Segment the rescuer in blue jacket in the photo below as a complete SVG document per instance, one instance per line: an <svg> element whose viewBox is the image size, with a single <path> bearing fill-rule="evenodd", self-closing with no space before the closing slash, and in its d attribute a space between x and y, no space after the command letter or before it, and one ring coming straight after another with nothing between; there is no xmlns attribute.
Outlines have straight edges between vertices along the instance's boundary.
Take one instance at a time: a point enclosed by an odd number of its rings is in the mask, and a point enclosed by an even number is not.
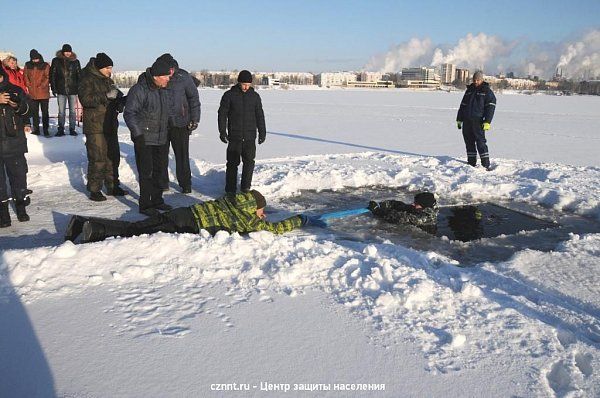
<svg viewBox="0 0 600 398"><path fill-rule="evenodd" d="M486 142L485 132L490 129L496 106L496 98L488 83L483 81L483 74L480 70L473 74L473 83L468 86L460 105L457 116L457 127L462 130L467 153L467 161L472 166L476 166L477 162L477 153L479 153L482 166L489 170L490 164L488 149Z"/></svg>

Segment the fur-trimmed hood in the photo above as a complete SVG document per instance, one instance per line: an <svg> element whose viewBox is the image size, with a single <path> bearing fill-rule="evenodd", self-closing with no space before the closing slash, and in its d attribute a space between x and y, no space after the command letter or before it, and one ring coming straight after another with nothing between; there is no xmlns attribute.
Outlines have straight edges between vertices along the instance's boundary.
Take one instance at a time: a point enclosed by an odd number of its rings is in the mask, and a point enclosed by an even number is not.
<svg viewBox="0 0 600 398"><path fill-rule="evenodd" d="M77 54L74 52L72 52L70 57L65 57L61 49L56 52L56 57L60 58L61 59L65 59L70 61L74 61L77 60Z"/></svg>

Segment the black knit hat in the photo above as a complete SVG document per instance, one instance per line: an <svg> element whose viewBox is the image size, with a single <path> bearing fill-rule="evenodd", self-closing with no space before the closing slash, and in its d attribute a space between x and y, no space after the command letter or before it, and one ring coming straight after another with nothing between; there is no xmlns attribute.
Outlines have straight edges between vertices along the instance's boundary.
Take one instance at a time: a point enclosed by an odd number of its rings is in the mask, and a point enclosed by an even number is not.
<svg viewBox="0 0 600 398"><path fill-rule="evenodd" d="M40 53L35 49L32 49L30 52L30 58L31 60L36 59L41 59L42 57Z"/></svg>
<svg viewBox="0 0 600 398"><path fill-rule="evenodd" d="M239 74L237 79L238 83L252 83L252 75L249 71L245 70L242 70Z"/></svg>
<svg viewBox="0 0 600 398"><path fill-rule="evenodd" d="M173 58L171 54L167 53L166 53L157 58L158 61L160 59L166 61L170 66L174 68L178 68L178 64L176 60Z"/></svg>
<svg viewBox="0 0 600 398"><path fill-rule="evenodd" d="M72 52L72 48L70 44L63 44L61 51L64 53L65 52Z"/></svg>
<svg viewBox="0 0 600 398"><path fill-rule="evenodd" d="M255 190L251 190L250 192L254 197L256 202L257 208L257 209L261 209L266 207L266 200L263 195L259 192Z"/></svg>
<svg viewBox="0 0 600 398"><path fill-rule="evenodd" d="M423 207L424 208L432 208L437 204L434 194L429 192L422 192L417 194L416 194L414 198L414 203L419 205Z"/></svg>
<svg viewBox="0 0 600 398"><path fill-rule="evenodd" d="M163 76L170 75L171 73L171 67L169 63L163 59L158 58L152 65L150 69L150 71L151 75L155 77L158 76Z"/></svg>
<svg viewBox="0 0 600 398"><path fill-rule="evenodd" d="M95 58L94 60L94 64L98 70L109 66L113 66L113 62L112 60L107 54L103 53L98 53Z"/></svg>

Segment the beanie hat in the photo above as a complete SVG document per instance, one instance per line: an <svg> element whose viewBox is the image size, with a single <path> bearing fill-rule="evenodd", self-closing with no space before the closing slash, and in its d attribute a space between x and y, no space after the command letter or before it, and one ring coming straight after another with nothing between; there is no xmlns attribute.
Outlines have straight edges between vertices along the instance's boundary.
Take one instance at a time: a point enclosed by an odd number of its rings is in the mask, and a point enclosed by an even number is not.
<svg viewBox="0 0 600 398"><path fill-rule="evenodd" d="M257 209L260 209L266 207L266 200L263 195L259 192L255 190L251 190L250 193L253 195L257 205Z"/></svg>
<svg viewBox="0 0 600 398"><path fill-rule="evenodd" d="M113 66L113 62L112 60L107 54L103 53L98 53L95 58L94 60L94 64L98 70L109 66Z"/></svg>
<svg viewBox="0 0 600 398"><path fill-rule="evenodd" d="M30 58L31 60L36 59L40 59L42 58L38 51L34 49L33 48L30 52Z"/></svg>
<svg viewBox="0 0 600 398"><path fill-rule="evenodd" d="M419 205L423 207L424 208L432 208L437 204L434 194L433 194L429 192L422 192L417 194L416 194L414 198L414 203Z"/></svg>
<svg viewBox="0 0 600 398"><path fill-rule="evenodd" d="M178 64L176 60L173 58L171 54L167 53L166 53L157 58L158 61L160 59L166 61L170 66L174 68L178 68Z"/></svg>
<svg viewBox="0 0 600 398"><path fill-rule="evenodd" d="M65 52L72 52L72 48L71 45L67 44L63 44L61 51L64 53Z"/></svg>
<svg viewBox="0 0 600 398"><path fill-rule="evenodd" d="M238 83L252 83L252 75L249 71L245 70L243 70L239 73L238 78Z"/></svg>
<svg viewBox="0 0 600 398"><path fill-rule="evenodd" d="M158 58L152 65L150 69L150 71L151 75L155 77L158 76L163 76L170 75L171 73L171 68L170 64L166 61L162 59Z"/></svg>

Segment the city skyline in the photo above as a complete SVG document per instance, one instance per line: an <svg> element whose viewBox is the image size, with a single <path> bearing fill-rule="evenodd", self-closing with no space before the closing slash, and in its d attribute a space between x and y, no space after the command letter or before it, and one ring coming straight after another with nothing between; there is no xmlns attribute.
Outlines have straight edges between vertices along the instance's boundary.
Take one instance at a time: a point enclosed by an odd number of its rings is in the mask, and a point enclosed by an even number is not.
<svg viewBox="0 0 600 398"><path fill-rule="evenodd" d="M28 60L29 50L35 47L49 62L63 43L70 43L83 64L98 52L105 52L113 58L116 70L143 70L160 54L170 52L186 70L222 70L245 69L260 71L318 72L340 70L367 70L393 72L408 66L431 66L447 61L469 68L483 67L491 74L513 70L518 74L548 77L560 62L570 58L565 64L567 72L581 73L580 69L587 67L594 74L600 74L600 27L596 19L600 12L600 1L576 0L568 3L555 1L503 2L480 1L475 3L460 0L448 5L426 0L417 3L392 0L308 2L297 3L270 1L234 1L230 3L183 1L166 5L159 1L131 2L104 1L100 4L70 1L41 2L27 9L27 21L36 27L23 29L23 20L11 18L6 21L1 49L13 51L22 63ZM18 15L24 10L16 3L8 3L2 8L10 15Z"/></svg>

